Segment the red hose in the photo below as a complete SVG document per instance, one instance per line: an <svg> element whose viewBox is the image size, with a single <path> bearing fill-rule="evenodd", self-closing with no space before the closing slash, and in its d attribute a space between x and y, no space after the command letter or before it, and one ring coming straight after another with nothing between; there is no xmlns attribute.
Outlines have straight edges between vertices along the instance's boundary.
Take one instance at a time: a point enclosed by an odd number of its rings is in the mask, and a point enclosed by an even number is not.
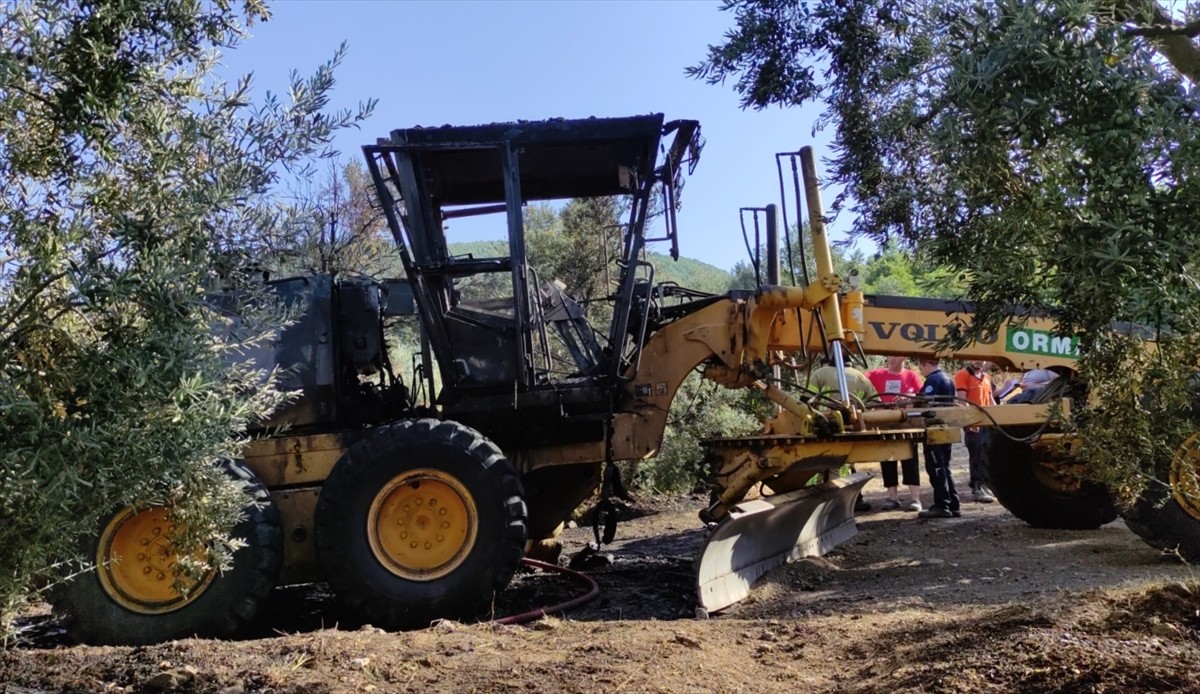
<svg viewBox="0 0 1200 694"><path fill-rule="evenodd" d="M547 615L562 613L585 604L599 595L600 591L598 584L589 576L580 572L564 567L528 558L522 558L523 564L530 567L553 571L571 576L579 582L589 587L589 591L585 594L556 605L535 609L530 611L493 620L493 624L510 625L516 625L528 623Z"/></svg>

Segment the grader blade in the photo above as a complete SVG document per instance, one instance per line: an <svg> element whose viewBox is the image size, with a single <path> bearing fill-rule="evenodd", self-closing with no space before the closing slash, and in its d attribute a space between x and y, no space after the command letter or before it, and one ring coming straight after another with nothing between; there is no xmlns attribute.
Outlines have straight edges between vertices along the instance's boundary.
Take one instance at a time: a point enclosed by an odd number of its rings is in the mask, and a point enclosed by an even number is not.
<svg viewBox="0 0 1200 694"><path fill-rule="evenodd" d="M782 494L745 501L731 508L729 514L714 527L697 561L697 595L700 606L711 612L723 609L745 598L756 580L772 568L806 557L822 555L854 536L857 532L853 510L855 499L871 475L864 473L856 473L820 485Z"/></svg>

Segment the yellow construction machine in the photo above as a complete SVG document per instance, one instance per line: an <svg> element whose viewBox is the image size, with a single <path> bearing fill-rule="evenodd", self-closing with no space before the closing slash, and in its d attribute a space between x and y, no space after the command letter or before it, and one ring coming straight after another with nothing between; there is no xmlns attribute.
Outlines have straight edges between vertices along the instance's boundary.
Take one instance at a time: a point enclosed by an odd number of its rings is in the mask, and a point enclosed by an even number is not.
<svg viewBox="0 0 1200 694"><path fill-rule="evenodd" d="M250 620L274 586L326 580L350 613L385 629L423 627L436 618L477 618L508 583L530 543L553 537L580 504L615 480L615 462L656 456L676 391L694 369L728 388L755 388L779 406L759 435L710 441L713 501L701 512L709 538L698 560L697 602L715 611L743 597L756 577L791 558L822 553L854 534L853 502L868 475L838 476L844 465L911 458L918 443L958 441L963 425L1045 427L1068 407L1065 400L979 409L914 402L885 406L856 402L843 386L834 397L789 392L773 372L821 346L842 369L847 350L912 354L924 350L949 318L946 311L865 297L832 269L811 150L803 158L816 275L803 286L776 286L712 295L654 282L654 266L643 259L646 242L667 241L677 258L676 197L683 173L695 166L703 143L698 122L651 116L538 121L398 130L364 150L378 203L394 236L407 278L392 283L322 276L283 279L271 285L298 316L264 360L284 367L299 398L274 418L239 460L224 463L255 499L236 533L247 540L228 570L181 583L170 508L116 509L93 541L95 570L76 577L56 592L55 603L79 639L108 643L146 643L197 634L232 634ZM526 257L524 207L527 202L619 195L626 209L608 326L592 326L582 306L552 278L540 278ZM1073 355L1035 319L996 338L1006 354L978 353L1014 367L1068 367ZM491 258L453 254L445 236L447 221L481 214L501 219L508 250ZM421 342L414 379L406 383L393 373L387 343L388 320L408 313L419 318ZM1069 478L1053 464L1059 453L1027 456L1043 482ZM660 212L662 232L648 238L648 217ZM1057 483L1055 494L1076 495L1079 483Z"/></svg>

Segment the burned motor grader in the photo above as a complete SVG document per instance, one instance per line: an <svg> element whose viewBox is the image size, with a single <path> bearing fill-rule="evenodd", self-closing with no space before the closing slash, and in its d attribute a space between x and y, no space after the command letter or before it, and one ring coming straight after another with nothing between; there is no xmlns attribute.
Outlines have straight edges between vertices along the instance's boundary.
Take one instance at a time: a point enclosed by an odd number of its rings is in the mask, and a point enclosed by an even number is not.
<svg viewBox="0 0 1200 694"><path fill-rule="evenodd" d="M699 604L717 610L743 597L754 578L790 558L821 553L854 535L853 501L868 474L837 475L844 465L910 457L917 442L952 441L981 415L962 407L862 408L845 393L823 399L786 392L772 376L773 368L802 350L813 325L840 368L844 339L866 339L862 296L832 270L811 154L804 160L817 274L805 287L773 286L715 296L655 282L654 267L643 259L647 242L667 241L677 258L675 203L683 172L696 165L702 142L698 122L651 115L397 130L363 152L407 277L391 284L316 276L281 280L273 286L300 314L267 357L288 370L300 395L227 469L246 484L255 500L235 533L248 541L234 555L232 568L182 585L175 578L171 509L125 509L115 512L95 538L94 571L76 577L57 592L56 608L68 614L75 636L90 642L145 643L193 634L230 634L250 620L273 586L325 580L348 609L363 620L384 628L424 627L437 618L477 618L510 580L530 542L553 537L566 518L616 471L611 462L655 456L677 388L693 369L729 388L756 388L780 406L760 435L710 441L714 472L712 502L703 512L710 537L697 563ZM526 257L524 207L527 202L619 195L627 204L609 324L593 327L581 305L552 278L539 276ZM491 214L506 232L507 252L496 257L454 256L445 236L447 220ZM403 384L389 366L383 318L413 311L419 317L422 350L415 382ZM990 418L1036 425L1048 419L1050 405L1008 406ZM659 238L646 236L653 210L663 215ZM763 495L747 501L747 492L761 484ZM412 396L419 389L431 394L426 403Z"/></svg>

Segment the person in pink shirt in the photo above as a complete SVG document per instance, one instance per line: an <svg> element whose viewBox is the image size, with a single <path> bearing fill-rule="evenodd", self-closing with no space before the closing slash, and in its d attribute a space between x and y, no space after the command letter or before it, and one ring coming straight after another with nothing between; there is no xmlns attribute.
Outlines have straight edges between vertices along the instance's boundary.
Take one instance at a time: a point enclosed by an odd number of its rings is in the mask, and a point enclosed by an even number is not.
<svg viewBox="0 0 1200 694"><path fill-rule="evenodd" d="M892 356L887 358L887 367L869 371L867 377L875 387L881 401L885 403L891 403L902 397L915 395L920 389L922 384L920 376L914 371L905 367L905 356ZM921 511L919 471L919 464L916 456L898 463L903 472L903 482L909 489L909 501L903 506L906 511ZM897 461L881 461L881 471L888 498L882 505L882 510L891 510L902 508L898 495L899 476Z"/></svg>

